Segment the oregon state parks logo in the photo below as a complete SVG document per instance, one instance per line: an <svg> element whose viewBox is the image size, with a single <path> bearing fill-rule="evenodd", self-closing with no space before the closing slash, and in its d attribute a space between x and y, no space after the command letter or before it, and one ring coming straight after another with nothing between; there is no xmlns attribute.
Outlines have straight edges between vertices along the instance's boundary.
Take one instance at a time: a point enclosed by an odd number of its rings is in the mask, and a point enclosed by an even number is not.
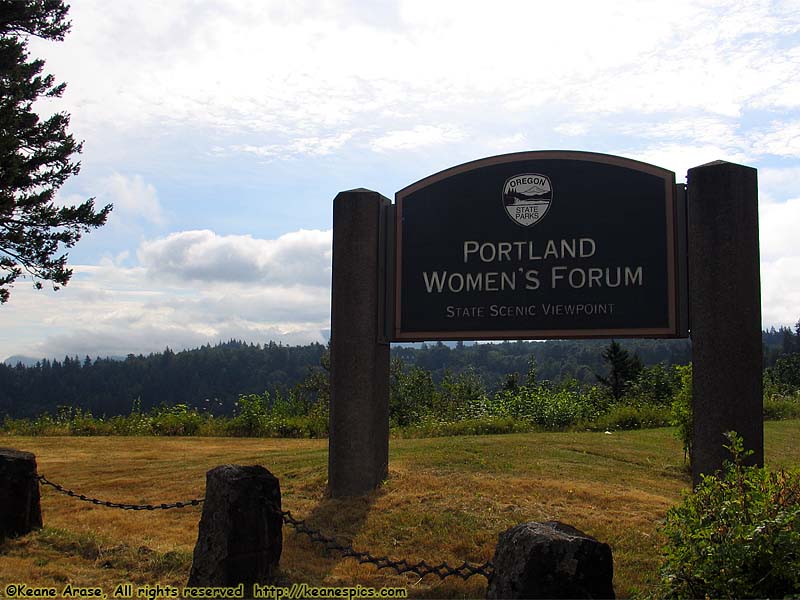
<svg viewBox="0 0 800 600"><path fill-rule="evenodd" d="M505 210L509 217L518 224L525 227L532 226L542 219L548 211L552 202L553 194L552 186L549 177L540 174L527 173L515 175L507 179L503 187L502 197Z"/></svg>

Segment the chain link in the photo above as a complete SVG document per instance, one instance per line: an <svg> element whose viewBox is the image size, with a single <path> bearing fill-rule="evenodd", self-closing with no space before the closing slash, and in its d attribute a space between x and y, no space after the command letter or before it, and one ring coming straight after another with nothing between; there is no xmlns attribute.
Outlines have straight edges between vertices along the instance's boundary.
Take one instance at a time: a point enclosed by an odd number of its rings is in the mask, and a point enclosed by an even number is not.
<svg viewBox="0 0 800 600"><path fill-rule="evenodd" d="M204 499L194 499L183 502L164 503L157 505L148 504L142 505L110 502L88 497L82 494L79 494L58 484L51 482L42 475L36 476L42 484L48 485L54 488L61 493L95 505L99 505L114 508L137 511L146 510L150 511L161 509L182 508L190 506L197 506L204 502Z"/></svg>
<svg viewBox="0 0 800 600"><path fill-rule="evenodd" d="M312 542L322 544L326 550L338 551L345 557L355 558L361 564L367 563L375 565L379 570L389 568L395 570L398 574L413 573L422 578L433 573L442 580L452 576L456 576L466 580L475 575L480 575L488 579L493 575L494 569L492 562L488 561L480 565L475 565L465 562L457 567L451 567L446 561L436 565L430 565L425 560L410 564L406 559L394 560L385 556L376 557L368 552L355 550L350 544L343 544L334 538L325 535L320 531L309 527L304 520L299 520L293 517L290 511L279 511L285 524L291 525L298 533L306 534Z"/></svg>
<svg viewBox="0 0 800 600"><path fill-rule="evenodd" d="M373 564L379 569L394 569L398 574L413 573L421 578L433 574L443 580L454 575L466 580L475 575L480 575L488 579L492 576L494 569L492 562L487 561L479 566L464 562L457 567L451 567L446 561L436 565L430 565L425 560L410 564L406 559L394 560L385 556L377 557L368 552L355 550L350 544L344 544L333 538L325 535L320 531L309 527L304 520L298 520L288 510L284 511L273 505L273 510L280 515L284 523L291 526L299 533L306 535L314 543L322 544L326 550L339 552L344 557L355 558L360 564ZM142 505L110 502L88 497L50 481L43 475L37 475L37 479L43 484L52 487L62 494L96 505L135 511L180 508L199 505L204 502L205 498L189 500L184 502L164 503L157 505L148 504Z"/></svg>

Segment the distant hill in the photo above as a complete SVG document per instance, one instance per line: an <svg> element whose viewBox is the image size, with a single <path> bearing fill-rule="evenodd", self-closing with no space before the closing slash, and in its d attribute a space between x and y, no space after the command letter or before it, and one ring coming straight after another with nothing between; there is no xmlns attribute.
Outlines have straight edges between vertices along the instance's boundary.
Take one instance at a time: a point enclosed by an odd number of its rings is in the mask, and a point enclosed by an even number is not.
<svg viewBox="0 0 800 600"><path fill-rule="evenodd" d="M14 367L20 364L26 367L33 367L38 362L43 359L39 359L22 355L14 355L5 359L3 362L4 365Z"/></svg>
<svg viewBox="0 0 800 600"><path fill-rule="evenodd" d="M5 359L2 364L8 366L15 367L19 364L21 364L25 367L35 367L37 363L39 363L48 359L42 358L38 358L22 355L12 355ZM125 360L126 356L107 356L106 359L120 361Z"/></svg>

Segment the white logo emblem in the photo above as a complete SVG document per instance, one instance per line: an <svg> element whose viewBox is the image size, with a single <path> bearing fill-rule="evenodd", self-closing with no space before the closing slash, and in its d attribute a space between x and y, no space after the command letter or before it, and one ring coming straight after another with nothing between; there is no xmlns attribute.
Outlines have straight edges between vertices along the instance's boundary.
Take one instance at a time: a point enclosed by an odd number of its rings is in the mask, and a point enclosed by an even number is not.
<svg viewBox="0 0 800 600"><path fill-rule="evenodd" d="M502 199L504 207L509 217L518 224L527 227L535 224L544 217L550 207L553 195L551 181L546 175L527 173L513 176L507 179L503 187Z"/></svg>

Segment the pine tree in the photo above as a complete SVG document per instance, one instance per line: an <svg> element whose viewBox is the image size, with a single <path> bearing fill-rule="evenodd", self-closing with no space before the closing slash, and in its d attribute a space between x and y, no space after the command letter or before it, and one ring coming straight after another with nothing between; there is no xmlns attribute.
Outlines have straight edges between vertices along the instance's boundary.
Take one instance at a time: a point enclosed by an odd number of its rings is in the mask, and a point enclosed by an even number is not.
<svg viewBox="0 0 800 600"><path fill-rule="evenodd" d="M795 326L794 347L794 352L800 353L800 320L799 318Z"/></svg>
<svg viewBox="0 0 800 600"><path fill-rule="evenodd" d="M623 349L616 341L612 341L602 354L602 359L610 366L610 371L607 377L596 375L599 382L607 387L615 400L621 399L625 393L630 383L633 382L642 370L643 366L639 358L635 354L631 356L628 351Z"/></svg>
<svg viewBox="0 0 800 600"><path fill-rule="evenodd" d="M45 62L40 59L29 60L27 45L28 35L61 42L72 24L66 19L69 8L62 0L0 0L0 304L8 300L11 286L21 276L30 278L37 289L42 289L42 281L50 281L55 289L67 284L73 272L66 266L68 255L64 250L73 247L85 232L104 224L111 209L111 204L96 212L93 197L76 206L57 206L54 201L55 193L69 177L79 172L80 164L72 158L81 153L82 145L67 132L69 114L57 113L42 121L33 110L33 103L40 98L58 98L64 93L65 83L55 84L53 75L41 75Z"/></svg>
<svg viewBox="0 0 800 600"><path fill-rule="evenodd" d="M796 341L795 337L789 327L781 327L780 331L782 335L782 341L781 348L782 354L787 355L794 353Z"/></svg>

